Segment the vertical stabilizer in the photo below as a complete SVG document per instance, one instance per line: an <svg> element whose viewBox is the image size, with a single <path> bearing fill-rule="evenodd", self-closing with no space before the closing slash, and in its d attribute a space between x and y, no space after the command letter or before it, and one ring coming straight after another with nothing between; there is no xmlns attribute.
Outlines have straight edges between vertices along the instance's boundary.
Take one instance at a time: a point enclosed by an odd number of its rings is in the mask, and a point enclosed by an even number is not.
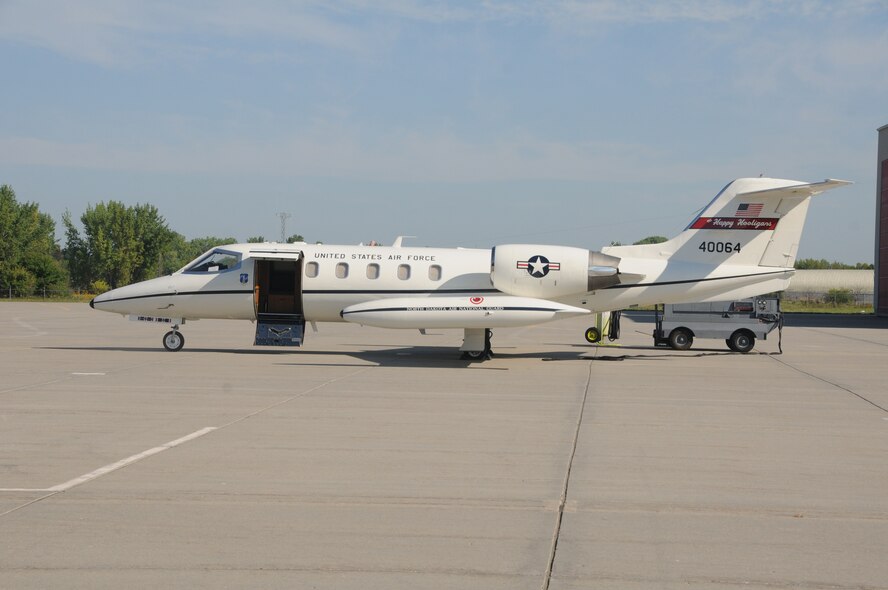
<svg viewBox="0 0 888 590"><path fill-rule="evenodd" d="M843 180L826 180L815 184L791 180L766 178L745 178L736 180L726 186L678 236L662 244L605 249L606 252L621 256L654 257L693 263L791 268L794 264L802 231L811 197L824 191L851 183Z"/></svg>

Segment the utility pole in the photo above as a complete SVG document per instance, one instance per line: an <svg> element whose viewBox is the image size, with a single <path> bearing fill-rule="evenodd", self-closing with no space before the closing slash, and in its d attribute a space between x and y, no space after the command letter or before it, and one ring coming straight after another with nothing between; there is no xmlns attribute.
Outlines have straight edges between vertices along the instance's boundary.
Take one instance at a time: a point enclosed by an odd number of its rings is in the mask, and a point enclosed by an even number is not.
<svg viewBox="0 0 888 590"><path fill-rule="evenodd" d="M286 243L287 239L286 230L286 220L290 218L291 214L284 212L280 212L276 214L280 217L281 234L280 232L281 238L280 243Z"/></svg>

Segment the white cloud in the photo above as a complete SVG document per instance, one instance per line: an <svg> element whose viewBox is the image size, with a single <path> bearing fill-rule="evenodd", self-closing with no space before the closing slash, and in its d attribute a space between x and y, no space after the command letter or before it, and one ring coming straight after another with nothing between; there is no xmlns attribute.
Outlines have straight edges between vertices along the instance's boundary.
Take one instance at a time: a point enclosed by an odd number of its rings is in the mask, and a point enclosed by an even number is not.
<svg viewBox="0 0 888 590"><path fill-rule="evenodd" d="M0 5L0 38L45 48L73 59L109 66L126 66L165 57L178 59L182 53L195 50L200 38L238 37L264 43L272 38L351 51L361 51L368 33L350 24L336 21L312 3L256 2L249 5L231 0L215 2L141 2L137 0L92 0L80 2L68 2L64 0L8 0ZM242 53L249 55L255 53L246 47Z"/></svg>
<svg viewBox="0 0 888 590"><path fill-rule="evenodd" d="M158 59L181 59L181 53L212 52L195 39L239 38L248 46L233 50L250 59L258 53L251 43L263 46L270 38L363 54L389 42L386 31L398 23L499 22L547 23L571 34L583 34L599 25L682 21L723 22L741 19L761 20L776 14L809 16L826 19L863 14L886 9L880 0L849 0L842 2L823 0L756 0L744 3L733 0L559 0L551 2L490 0L477 3L446 3L415 0L354 0L285 2L281 0L258 0L249 4L232 0L178 2L166 0L144 2L137 0L6 0L0 4L0 38L42 47L74 59L110 66L125 66Z"/></svg>
<svg viewBox="0 0 888 590"><path fill-rule="evenodd" d="M861 14L886 8L882 0L846 0L842 2L831 0L750 0L743 2L732 0L557 0L546 2L534 0L491 0L475 3L445 3L416 0L342 0L336 4L341 10L351 12L372 12L429 22L476 21L515 21L542 20L586 26L603 23L635 23L685 21L718 22L741 19L760 20L776 14L795 16L816 16L822 18L833 18Z"/></svg>
<svg viewBox="0 0 888 590"><path fill-rule="evenodd" d="M558 18L568 17L586 22L656 22L681 21L721 22L740 19L760 20L776 14L795 15L817 15L824 18L870 10L879 6L878 0L867 0L840 2L827 0L756 0L741 2L730 0L597 0L589 1L565 0L554 4L548 12Z"/></svg>
<svg viewBox="0 0 888 590"><path fill-rule="evenodd" d="M671 166L666 155L646 146L601 142L567 143L519 137L487 143L471 143L451 135L426 136L415 133L394 134L371 141L363 141L357 137L325 130L278 142L218 141L170 145L155 144L130 147L91 143L68 143L35 138L0 138L0 158L6 166L34 166L146 172L179 172L221 174L259 174L275 176L349 178L363 180L408 182L448 182L511 181L525 179L590 180L606 177L610 180L638 180L642 174L652 179L674 174L676 167Z"/></svg>
<svg viewBox="0 0 888 590"><path fill-rule="evenodd" d="M209 133L186 117L175 117L173 126L182 132L146 139L127 134L119 142L99 140L68 141L35 136L0 137L0 159L5 165L135 172L261 175L272 177L320 177L355 180L428 183L542 180L632 182L684 182L690 179L719 183L741 175L764 173L782 176L805 173L813 166L817 174L838 175L839 170L819 170L818 163L840 164L858 158L857 150L834 144L834 139L819 130L841 126L821 103L799 105L795 116L805 122L797 134L769 136L739 152L716 145L658 142L630 142L608 139L594 141L555 139L527 130L512 131L489 138L472 138L452 132L394 127L386 131L369 130L332 105L296 132L264 138L258 130L242 129L233 135ZM249 110L237 118L254 121L266 118L266 112L242 104L237 108ZM171 123L160 116L151 127L169 127Z"/></svg>
<svg viewBox="0 0 888 590"><path fill-rule="evenodd" d="M847 97L855 92L884 93L888 90L888 79L883 75L888 59L888 30L873 35L862 32L854 36L840 35L827 37L802 31L784 32L780 38L760 37L745 45L738 45L734 55L739 76L734 81L737 88L745 93L762 96L784 91L788 87L796 86L816 90L818 94L809 96L811 101L819 101L831 95Z"/></svg>
<svg viewBox="0 0 888 590"><path fill-rule="evenodd" d="M87 3L59 2L31 2L13 0L0 4L0 37L23 43L45 48L76 59L107 65L134 57L135 49L132 38L128 38L123 32L128 28L128 16L123 8L124 4L102 1Z"/></svg>

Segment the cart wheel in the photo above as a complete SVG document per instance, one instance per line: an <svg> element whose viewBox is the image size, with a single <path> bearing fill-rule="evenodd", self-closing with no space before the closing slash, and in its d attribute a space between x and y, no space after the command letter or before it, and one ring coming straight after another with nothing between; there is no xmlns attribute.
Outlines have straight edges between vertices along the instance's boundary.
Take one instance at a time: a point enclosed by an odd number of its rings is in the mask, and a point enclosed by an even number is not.
<svg viewBox="0 0 888 590"><path fill-rule="evenodd" d="M690 349L693 342L693 337L687 329L681 328L675 328L670 334L668 340L669 346L676 350L686 350Z"/></svg>
<svg viewBox="0 0 888 590"><path fill-rule="evenodd" d="M731 336L729 340L729 347L736 352L747 353L753 349L755 342L755 336L746 330L736 330Z"/></svg>
<svg viewBox="0 0 888 590"><path fill-rule="evenodd" d="M596 343L601 341L601 334L600 330L596 327L591 327L586 330L584 335L587 342L592 343Z"/></svg>

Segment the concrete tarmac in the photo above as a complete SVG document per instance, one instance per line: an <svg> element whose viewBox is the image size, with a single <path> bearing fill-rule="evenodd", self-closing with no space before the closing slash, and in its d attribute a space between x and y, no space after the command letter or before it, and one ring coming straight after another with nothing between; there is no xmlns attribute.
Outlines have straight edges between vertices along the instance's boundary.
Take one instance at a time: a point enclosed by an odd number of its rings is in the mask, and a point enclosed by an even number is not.
<svg viewBox="0 0 888 590"><path fill-rule="evenodd" d="M871 318L790 316L783 337L784 354L777 356L776 332L750 355L731 354L722 341L700 340L687 352L652 347L651 325L624 315L621 347L585 344L582 319L494 333L495 360L479 364L458 361L459 331L393 331L323 323L300 350L253 348L252 323L205 320L184 325L185 349L171 354L160 346L164 327L136 323L77 304L1 302L0 307L0 588L225 588L460 589L888 588L888 322Z"/></svg>

